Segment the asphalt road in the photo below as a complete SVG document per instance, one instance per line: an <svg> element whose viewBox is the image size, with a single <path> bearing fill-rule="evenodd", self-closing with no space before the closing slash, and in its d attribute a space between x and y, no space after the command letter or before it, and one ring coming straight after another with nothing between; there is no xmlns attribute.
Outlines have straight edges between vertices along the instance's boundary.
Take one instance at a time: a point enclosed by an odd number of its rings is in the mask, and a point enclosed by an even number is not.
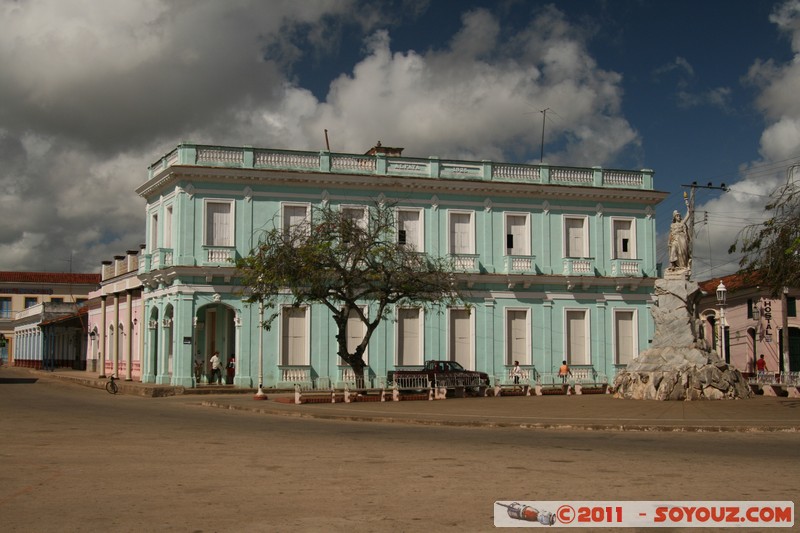
<svg viewBox="0 0 800 533"><path fill-rule="evenodd" d="M0 379L0 531L178 531L182 532L255 531L493 531L493 501L504 500L795 500L800 472L799 433L655 433L440 427L301 419L202 407L198 397L148 398L108 394L102 390L32 378L26 382Z"/></svg>

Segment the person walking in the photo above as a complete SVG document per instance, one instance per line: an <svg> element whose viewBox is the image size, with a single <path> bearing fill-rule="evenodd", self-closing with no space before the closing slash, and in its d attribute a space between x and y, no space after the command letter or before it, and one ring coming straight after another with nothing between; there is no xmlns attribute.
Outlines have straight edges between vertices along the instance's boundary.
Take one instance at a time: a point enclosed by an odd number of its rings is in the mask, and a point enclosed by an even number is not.
<svg viewBox="0 0 800 533"><path fill-rule="evenodd" d="M222 384L222 362L219 357L219 352L215 351L212 356L210 360L212 372L211 379L211 383L215 383Z"/></svg>
<svg viewBox="0 0 800 533"><path fill-rule="evenodd" d="M572 375L569 367L565 359L559 369L559 374L558 374L562 381L566 385L568 376Z"/></svg>
<svg viewBox="0 0 800 533"><path fill-rule="evenodd" d="M519 361L514 361L514 365L509 375L513 378L514 385L520 385L520 380L522 373L521 369L519 365Z"/></svg>

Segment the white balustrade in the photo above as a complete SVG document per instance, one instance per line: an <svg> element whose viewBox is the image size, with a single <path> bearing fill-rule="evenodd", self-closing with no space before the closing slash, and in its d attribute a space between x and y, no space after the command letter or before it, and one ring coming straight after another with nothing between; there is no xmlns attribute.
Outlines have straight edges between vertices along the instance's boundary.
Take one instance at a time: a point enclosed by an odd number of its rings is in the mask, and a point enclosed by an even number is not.
<svg viewBox="0 0 800 533"><path fill-rule="evenodd" d="M604 185L612 185L630 187L641 187L643 184L643 174L637 173L614 171L604 171L603 180Z"/></svg>
<svg viewBox="0 0 800 533"><path fill-rule="evenodd" d="M454 266L456 270L467 271L477 271L477 255L470 255L460 254L458 255L453 255Z"/></svg>
<svg viewBox="0 0 800 533"><path fill-rule="evenodd" d="M591 184L593 181L593 174L592 170L586 169L577 169L556 168L551 169L550 180L553 183L576 183Z"/></svg>
<svg viewBox="0 0 800 533"><path fill-rule="evenodd" d="M309 154L266 151L255 151L254 164L257 166L265 166L281 168L295 168L318 169L320 165L320 159L318 154Z"/></svg>
<svg viewBox="0 0 800 533"><path fill-rule="evenodd" d="M564 274L568 275L571 274L594 274L593 264L593 260L587 259L582 259L566 258L564 262Z"/></svg>
<svg viewBox="0 0 800 533"><path fill-rule="evenodd" d="M376 168L376 161L374 157L344 156L337 155L331 157L331 168L334 170L346 170L364 172L374 172Z"/></svg>
<svg viewBox="0 0 800 533"><path fill-rule="evenodd" d="M213 148L198 148L197 153L197 159L198 163L211 163L234 164L242 165L243 161L243 149Z"/></svg>
<svg viewBox="0 0 800 533"><path fill-rule="evenodd" d="M233 251L230 249L226 249L213 248L208 249L207 258L208 263L230 263L233 258Z"/></svg>
<svg viewBox="0 0 800 533"><path fill-rule="evenodd" d="M281 381L286 382L298 382L311 384L310 369L300 368L285 368L281 370Z"/></svg>
<svg viewBox="0 0 800 533"><path fill-rule="evenodd" d="M540 181L540 167L502 164L497 164L493 166L492 177L511 180L528 181Z"/></svg>

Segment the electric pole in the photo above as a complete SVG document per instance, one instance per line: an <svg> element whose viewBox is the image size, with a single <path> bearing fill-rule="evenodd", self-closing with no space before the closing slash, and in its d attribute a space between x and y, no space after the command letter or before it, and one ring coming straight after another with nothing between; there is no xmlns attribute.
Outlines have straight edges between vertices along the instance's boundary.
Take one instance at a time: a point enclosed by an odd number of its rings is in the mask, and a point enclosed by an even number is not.
<svg viewBox="0 0 800 533"><path fill-rule="evenodd" d="M545 133L546 113L551 108L547 108L539 111L543 114L542 127L541 139L540 154L540 163L544 162L543 161L544 138Z"/></svg>

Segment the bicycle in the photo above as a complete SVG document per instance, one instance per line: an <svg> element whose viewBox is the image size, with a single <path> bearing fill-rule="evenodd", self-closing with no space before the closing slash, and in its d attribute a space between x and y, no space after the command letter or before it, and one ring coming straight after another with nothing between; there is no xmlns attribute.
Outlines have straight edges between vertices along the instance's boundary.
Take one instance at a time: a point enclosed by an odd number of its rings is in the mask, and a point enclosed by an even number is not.
<svg viewBox="0 0 800 533"><path fill-rule="evenodd" d="M119 390L119 388L117 384L116 383L117 378L115 376L111 375L105 386L106 391L110 393L111 394L117 394Z"/></svg>

